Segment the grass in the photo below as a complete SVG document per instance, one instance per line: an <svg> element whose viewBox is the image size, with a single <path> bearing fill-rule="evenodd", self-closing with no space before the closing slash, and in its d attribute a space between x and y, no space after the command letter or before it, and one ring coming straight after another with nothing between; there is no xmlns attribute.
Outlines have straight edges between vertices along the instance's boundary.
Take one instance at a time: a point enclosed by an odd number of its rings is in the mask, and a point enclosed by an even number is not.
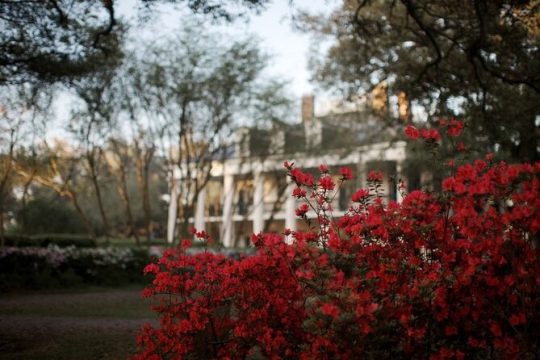
<svg viewBox="0 0 540 360"><path fill-rule="evenodd" d="M117 289L97 288L89 288L85 290L25 293L4 295L0 297L0 359L124 359L135 352L135 337L138 330L145 322L156 322L156 317L149 309L149 303L140 298L141 287L130 287Z"/></svg>

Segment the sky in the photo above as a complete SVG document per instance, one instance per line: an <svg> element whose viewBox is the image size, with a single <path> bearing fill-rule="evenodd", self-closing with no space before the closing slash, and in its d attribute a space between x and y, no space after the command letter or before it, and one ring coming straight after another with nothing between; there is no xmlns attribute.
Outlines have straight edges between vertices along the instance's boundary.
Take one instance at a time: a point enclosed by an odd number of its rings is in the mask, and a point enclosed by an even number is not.
<svg viewBox="0 0 540 360"><path fill-rule="evenodd" d="M241 19L229 24L216 25L212 24L208 25L208 30L226 34L225 38L251 34L259 40L258 44L263 51L271 56L268 67L265 73L266 77L286 80L289 84L286 89L287 93L299 104L300 100L303 95L320 93L310 82L310 72L308 68L309 53L312 42L311 36L294 29L291 21L295 9L307 9L315 13L327 13L336 5L326 0L295 0L292 6L288 0L274 0L259 14L249 13L245 20ZM117 18L126 19L136 30L135 39L140 38L148 40L155 39L169 35L181 26L182 22L194 16L191 12L168 4L161 4L152 9L152 19L145 21L140 20L142 12L138 10L139 0L122 0L115 9ZM54 106L57 115L55 123L49 131L47 138L69 138L70 134L60 126L69 115L69 109L75 100L70 94L66 93L57 100ZM300 110L298 104L298 113L296 117L300 118ZM317 104L315 111L319 112Z"/></svg>
<svg viewBox="0 0 540 360"><path fill-rule="evenodd" d="M290 81L289 92L299 99L302 95L313 93L314 89L310 82L310 73L308 69L308 62L311 38L309 34L302 33L293 29L291 21L295 8L308 9L316 13L329 11L333 6L324 0L295 0L292 6L288 0L274 0L260 14L250 13L245 21L241 19L230 24L218 26L209 26L209 30L224 31L232 36L239 35L252 34L260 39L259 45L264 52L273 55L266 75ZM175 9L170 5L162 5L155 9L156 16L146 25L146 31L149 36L162 36L178 27L185 16L194 16L179 9ZM118 12L120 16L128 17L135 21L137 14L136 0L125 0L119 4Z"/></svg>
<svg viewBox="0 0 540 360"><path fill-rule="evenodd" d="M290 90L295 96L299 97L305 94L311 93L315 90L309 81L310 77L310 73L308 69L308 61L310 42L310 35L293 30L291 22L292 11L289 6L288 1L282 0L280 1L275 1L267 10L258 16L252 16L249 24L245 25L249 31L254 33L262 38L262 45L263 49L274 55L274 59L270 67L269 71L277 76L290 80L291 84ZM299 6L305 8L309 5L311 10L326 9L330 7L323 1L295 1L295 6Z"/></svg>

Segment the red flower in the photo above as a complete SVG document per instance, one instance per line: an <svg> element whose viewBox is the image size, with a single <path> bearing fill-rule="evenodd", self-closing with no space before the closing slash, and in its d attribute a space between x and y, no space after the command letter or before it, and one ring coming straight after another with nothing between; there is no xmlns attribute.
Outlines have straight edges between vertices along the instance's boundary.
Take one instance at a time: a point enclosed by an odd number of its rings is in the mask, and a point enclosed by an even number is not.
<svg viewBox="0 0 540 360"><path fill-rule="evenodd" d="M446 326L444 330L446 336L458 335L458 329L454 326Z"/></svg>
<svg viewBox="0 0 540 360"><path fill-rule="evenodd" d="M323 176L319 181L319 185L325 190L333 190L335 186L335 185L331 177L329 176Z"/></svg>
<svg viewBox="0 0 540 360"><path fill-rule="evenodd" d="M325 174L329 172L329 169L327 165L323 164L322 163L319 167L320 172Z"/></svg>
<svg viewBox="0 0 540 360"><path fill-rule="evenodd" d="M439 127L446 127L448 125L448 121L446 119L442 118L440 118L438 122L439 123Z"/></svg>
<svg viewBox="0 0 540 360"><path fill-rule="evenodd" d="M353 176L352 171L350 168L346 167L342 167L341 169L340 167L340 173L342 177L342 180L351 180Z"/></svg>
<svg viewBox="0 0 540 360"><path fill-rule="evenodd" d="M421 129L420 131L420 135L425 141L429 141L434 142L439 141L441 138L441 136L437 129Z"/></svg>
<svg viewBox="0 0 540 360"><path fill-rule="evenodd" d="M463 123L460 121L455 119L451 119L447 130L447 134L451 137L458 137L461 133L463 129Z"/></svg>
<svg viewBox="0 0 540 360"><path fill-rule="evenodd" d="M494 336L499 337L502 335L501 329L498 323L494 322L492 322L490 326L490 330L493 334Z"/></svg>
<svg viewBox="0 0 540 360"><path fill-rule="evenodd" d="M293 189L293 191L292 196L296 198L302 198L306 196L306 191L300 188L301 187L297 187Z"/></svg>
<svg viewBox="0 0 540 360"><path fill-rule="evenodd" d="M159 273L160 269L158 265L153 263L146 266L143 271L144 274L155 274Z"/></svg>
<svg viewBox="0 0 540 360"><path fill-rule="evenodd" d="M353 202L361 202L368 198L370 194L368 189L359 189L353 194L351 198Z"/></svg>
<svg viewBox="0 0 540 360"><path fill-rule="evenodd" d="M339 315L339 308L332 304L326 303L324 304L323 304L321 308L321 312L325 315L329 316L333 318L337 318Z"/></svg>
<svg viewBox="0 0 540 360"><path fill-rule="evenodd" d="M192 243L193 242L189 239L182 239L180 242L180 247L183 249L187 249L191 247Z"/></svg>
<svg viewBox="0 0 540 360"><path fill-rule="evenodd" d="M283 165L286 169L291 170L293 168L294 164L294 162L284 161Z"/></svg>
<svg viewBox="0 0 540 360"><path fill-rule="evenodd" d="M381 171L372 171L374 170L370 171L368 175L367 180L371 182L382 182L383 180L383 175Z"/></svg>
<svg viewBox="0 0 540 360"><path fill-rule="evenodd" d="M455 179L451 177L449 178L444 179L442 184L443 186L443 190L448 191L452 191L455 183Z"/></svg>
<svg viewBox="0 0 540 360"><path fill-rule="evenodd" d="M526 318L524 313L518 313L520 314L515 314L511 315L509 320L511 325L513 326L517 326L521 324L525 324L526 322Z"/></svg>
<svg viewBox="0 0 540 360"><path fill-rule="evenodd" d="M410 125L407 125L405 129L405 135L409 138L413 140L417 140L419 137L419 132L414 126Z"/></svg>
<svg viewBox="0 0 540 360"><path fill-rule="evenodd" d="M304 203L305 204L302 204L297 208L295 212L297 217L304 217L309 210L309 205Z"/></svg>
<svg viewBox="0 0 540 360"><path fill-rule="evenodd" d="M302 172L299 168L295 168L290 171L290 174L293 180L294 181L298 184L304 185L309 187L313 186L313 176L310 174Z"/></svg>

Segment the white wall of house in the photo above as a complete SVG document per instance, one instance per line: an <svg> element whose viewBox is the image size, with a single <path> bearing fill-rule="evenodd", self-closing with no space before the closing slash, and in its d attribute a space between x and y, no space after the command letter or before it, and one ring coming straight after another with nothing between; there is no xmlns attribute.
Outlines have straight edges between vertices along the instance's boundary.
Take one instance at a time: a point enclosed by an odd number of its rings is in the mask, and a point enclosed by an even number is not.
<svg viewBox="0 0 540 360"><path fill-rule="evenodd" d="M270 214L268 207L264 206L270 199L275 199L276 194L265 192L265 178L268 182L269 174L273 176L281 170L286 177L283 165L284 160L292 161L301 169L317 168L321 164L325 164L330 167L351 166L356 170L356 177L363 182L366 177L365 172L370 170L370 163L381 162L390 162L395 164L396 178L403 178L401 171L404 159L406 142L400 142L391 143L380 143L367 146L362 146L350 151L345 155L337 152L323 155L312 156L305 154L296 154L290 158L286 158L282 155L271 156L262 160L258 158L244 159L235 158L220 162L216 162L212 167L210 175L212 179L218 179L223 182L222 207L222 216L205 214L206 188L198 195L194 218L189 221L199 230L205 229L208 223L217 224L220 230L219 239L225 247L231 247L237 244L236 237L241 235L235 233L235 223L249 221L253 232L257 233L264 230L265 224L271 217L275 220L283 222L283 226L292 230L296 229L295 209L297 205L296 200L290 195L294 186L289 179L285 179L288 185L285 194L284 206L275 214ZM247 213L240 215L235 207L235 189L238 181L245 181L246 177L253 180L252 202ZM174 224L177 216L170 205L168 224ZM175 182L182 181L179 170L175 175ZM341 216L343 212L336 211L334 216ZM400 200L399 191L396 200ZM170 235L168 231L168 240Z"/></svg>

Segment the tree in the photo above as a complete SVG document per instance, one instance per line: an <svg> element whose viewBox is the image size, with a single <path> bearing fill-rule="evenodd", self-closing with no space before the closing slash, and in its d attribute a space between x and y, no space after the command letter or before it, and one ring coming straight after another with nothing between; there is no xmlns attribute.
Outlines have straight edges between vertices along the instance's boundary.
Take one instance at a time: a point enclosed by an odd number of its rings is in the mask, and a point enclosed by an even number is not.
<svg viewBox="0 0 540 360"><path fill-rule="evenodd" d="M129 140L131 143L135 174L138 189L142 204L142 208L147 242L150 242L153 231L153 216L150 193L150 177L153 164L156 156L156 152L158 148L155 124L152 121L155 110L151 107L147 107L144 99L145 85L142 81L141 76L137 69L138 64L135 56L130 56L126 60L117 79L116 88L121 95L118 105L121 110L120 117L117 122L117 127L124 123L124 132L128 132Z"/></svg>
<svg viewBox="0 0 540 360"><path fill-rule="evenodd" d="M105 66L108 58L117 51L122 32L117 31L121 27L116 15L118 1L111 0L97 1L90 0L74 1L66 0L30 1L0 1L0 85L32 81L51 83L87 75ZM155 3L161 2L185 4L192 12L206 14L217 20L231 21L251 10L258 11L266 4L268 0L231 0L224 2L209 0L198 1L186 0L167 1L157 0L139 0L140 4L149 11Z"/></svg>
<svg viewBox="0 0 540 360"><path fill-rule="evenodd" d="M36 131L40 124L40 118L46 111L50 102L50 97L39 91L34 87L26 85L27 86L4 86L0 95L0 241L3 247L4 242L5 214L8 210L7 205L8 199L12 198L13 188L18 180L16 175L16 164L19 153L26 145L31 144L35 135Z"/></svg>
<svg viewBox="0 0 540 360"><path fill-rule="evenodd" d="M93 225L83 207L80 200L80 194L76 188L77 182L80 175L80 155L73 149L68 144L57 141L52 148L45 141L39 151L44 160L39 162L46 164L37 173L33 164L28 168L21 164L17 164L17 174L26 180L32 178L36 183L54 191L59 197L68 199L72 204L89 236L97 242L96 232Z"/></svg>
<svg viewBox="0 0 540 360"><path fill-rule="evenodd" d="M474 140L471 145L481 152L497 151L499 156L517 160L534 161L539 159L539 147L538 104L540 100L540 41L538 1L492 1L482 0L462 1L408 0L394 1L378 0L348 1L328 17L304 16L303 28L332 38L332 44L323 57L315 57L313 62L315 78L323 87L340 91L346 96L369 90L383 81L388 82L390 94L408 97L416 108L422 108L431 122L439 116L459 116L465 119Z"/></svg>
<svg viewBox="0 0 540 360"><path fill-rule="evenodd" d="M19 231L19 234L27 234L29 230L34 224L35 218L31 218L28 212L29 195L31 194L31 188L34 182L35 177L46 164L41 163L44 159L37 153L35 144L32 144L29 148L22 147L16 156L16 160L17 166L28 170L26 178L22 179L22 191L20 197L20 202L17 211L17 227ZM29 201L32 202L34 198Z"/></svg>
<svg viewBox="0 0 540 360"><path fill-rule="evenodd" d="M27 82L40 82L51 83L85 75L100 68L111 54L116 51L118 42L120 41L119 32L111 33L117 22L114 17L113 1L78 1L54 0L52 1L0 1L0 85Z"/></svg>
<svg viewBox="0 0 540 360"><path fill-rule="evenodd" d="M17 218L21 232L28 235L54 233L69 233L73 234L84 233L85 228L77 214L66 199L60 198L52 191L46 188L38 188L30 201L17 212Z"/></svg>
<svg viewBox="0 0 540 360"><path fill-rule="evenodd" d="M111 89L115 73L114 68L104 68L84 78L72 82L72 88L83 103L82 109L73 110L71 121L68 125L69 129L74 133L76 141L80 144L83 159L87 167L88 173L94 192L105 236L109 236L110 226L104 205L101 180L107 168L103 154L105 142L115 108Z"/></svg>
<svg viewBox="0 0 540 360"><path fill-rule="evenodd" d="M109 166L109 170L113 176L118 193L124 204L125 213L129 230L127 236L133 236L137 245L140 245L140 240L138 234L132 209L132 201L128 185L129 175L132 169L134 160L131 147L119 137L111 137L109 139L111 155L111 159L107 162Z"/></svg>
<svg viewBox="0 0 540 360"><path fill-rule="evenodd" d="M188 219L192 216L197 197L208 181L213 164L227 156L233 144L230 139L236 127L255 118L260 114L258 109L268 111L267 107L262 106L262 101L274 101L282 95L281 87L263 80L261 74L266 64L263 55L252 41L242 40L226 46L216 34L203 34L198 23L187 27L178 36L156 43L138 59L138 64L131 69L135 85L123 87L135 90L141 102L132 104L134 118L145 119L148 132L156 136L159 154L164 157L165 172L169 183L171 208L181 220L178 234L188 236ZM267 91L270 85L275 90L271 97ZM172 240L173 223L168 237ZM123 98L135 98L133 94Z"/></svg>

